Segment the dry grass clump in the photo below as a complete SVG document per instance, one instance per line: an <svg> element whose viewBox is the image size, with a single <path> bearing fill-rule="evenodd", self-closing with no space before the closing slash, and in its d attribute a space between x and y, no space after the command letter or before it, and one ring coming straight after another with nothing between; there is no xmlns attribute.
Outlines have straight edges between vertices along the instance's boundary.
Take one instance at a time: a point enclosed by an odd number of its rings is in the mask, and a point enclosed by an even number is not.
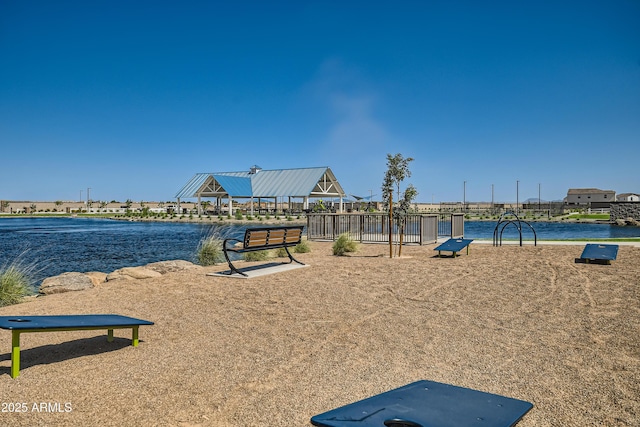
<svg viewBox="0 0 640 427"><path fill-rule="evenodd" d="M36 270L35 264L24 264L21 260L17 260L12 263L0 269L0 307L20 303L23 297L30 295L32 292L31 286L33 282L33 277Z"/></svg>
<svg viewBox="0 0 640 427"><path fill-rule="evenodd" d="M225 239L231 237L232 229L228 227L215 227L200 241L196 253L196 258L198 263L202 266L209 266L216 265L224 261L224 256L222 247Z"/></svg>

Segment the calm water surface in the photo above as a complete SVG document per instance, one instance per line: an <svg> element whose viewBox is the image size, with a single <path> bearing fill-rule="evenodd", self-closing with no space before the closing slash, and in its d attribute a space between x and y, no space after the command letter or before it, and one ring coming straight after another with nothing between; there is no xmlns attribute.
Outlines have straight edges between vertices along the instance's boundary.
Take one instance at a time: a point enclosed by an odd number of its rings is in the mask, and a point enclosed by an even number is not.
<svg viewBox="0 0 640 427"><path fill-rule="evenodd" d="M533 228L537 236L538 240L560 240L583 239L622 238L640 237L640 227L616 226L607 224L556 222L528 222ZM465 237L473 239L492 239L494 230L498 221L469 221L465 223ZM515 225L512 224L505 227L502 235L504 239L509 239L518 238L519 234ZM522 223L522 235L524 240L533 240L534 234L528 226ZM498 231L501 230L504 223L502 223Z"/></svg>
<svg viewBox="0 0 640 427"><path fill-rule="evenodd" d="M244 232L245 226L221 226L204 223L135 222L85 218L13 218L0 218L0 268L20 258L24 263L35 263L39 269L38 280L70 271L82 272L97 271L108 273L122 267L143 265L153 262L176 259L194 261L199 242L211 233L217 231L227 236L240 237ZM532 223L539 240L556 239L640 237L640 227L621 227L604 224L546 223ZM465 222L465 237L475 239L491 239L496 222ZM504 230L503 239L518 238L515 226L509 226ZM524 225L523 239L533 240L533 233Z"/></svg>
<svg viewBox="0 0 640 427"><path fill-rule="evenodd" d="M135 222L85 218L66 218L0 218L0 268L19 258L24 264L37 264L39 279L71 271L81 272L98 271L108 273L122 267L143 265L153 262L176 259L194 261L199 242L215 228L210 224L182 223L163 223ZM224 233L243 233L245 229L225 227Z"/></svg>

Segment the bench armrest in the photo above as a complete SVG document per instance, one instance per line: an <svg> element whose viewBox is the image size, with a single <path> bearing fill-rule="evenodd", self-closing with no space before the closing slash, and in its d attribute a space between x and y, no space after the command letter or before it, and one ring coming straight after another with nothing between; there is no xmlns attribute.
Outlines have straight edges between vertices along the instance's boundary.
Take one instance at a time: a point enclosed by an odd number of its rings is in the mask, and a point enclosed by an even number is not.
<svg viewBox="0 0 640 427"><path fill-rule="evenodd" d="M231 248L227 248L227 242L231 242L234 241L238 243L242 243L244 241L237 239L233 238L229 238L224 240L222 245L223 249L227 250L229 249L233 250L233 248L234 244Z"/></svg>

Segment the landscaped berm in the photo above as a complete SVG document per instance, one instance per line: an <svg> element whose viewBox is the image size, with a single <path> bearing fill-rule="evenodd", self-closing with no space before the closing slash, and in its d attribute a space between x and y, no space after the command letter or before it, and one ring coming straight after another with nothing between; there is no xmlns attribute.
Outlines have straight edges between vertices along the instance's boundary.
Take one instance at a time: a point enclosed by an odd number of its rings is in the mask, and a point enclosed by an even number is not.
<svg viewBox="0 0 640 427"><path fill-rule="evenodd" d="M140 346L130 346L130 331L116 331L112 344L101 331L57 332L21 335L22 365L19 378L10 378L11 333L0 329L0 425L111 426L310 426L311 416L422 379L485 391L531 402L535 407L518 423L518 427L569 426L640 426L640 248L621 245L617 260L610 265L574 263L585 245L492 246L473 243L469 255L438 258L433 245L404 247L400 258L390 258L385 245L363 245L351 256L333 257L330 243L310 242L311 252L296 256L311 267L244 280L206 275L227 268L226 264L171 273L150 279L109 281L88 290L40 297L22 304L0 308L0 315L37 315L112 313L154 321L155 325L140 329Z"/></svg>

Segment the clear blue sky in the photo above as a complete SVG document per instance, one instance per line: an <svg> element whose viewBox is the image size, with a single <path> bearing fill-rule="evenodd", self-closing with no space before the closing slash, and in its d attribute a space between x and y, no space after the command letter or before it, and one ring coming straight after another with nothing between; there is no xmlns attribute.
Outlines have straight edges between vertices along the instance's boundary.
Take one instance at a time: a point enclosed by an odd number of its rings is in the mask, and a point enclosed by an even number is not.
<svg viewBox="0 0 640 427"><path fill-rule="evenodd" d="M493 183L495 202L515 201L518 186L520 200L538 196L539 185L543 199L563 199L568 188L595 187L619 192L640 192L640 2L636 0L530 1L57 1L1 0L0 11L0 200L78 200L90 187L92 200L169 201L195 173L246 170L255 163L265 169L329 166L347 193L363 196L380 193L388 152L413 157L411 183L418 189L420 202L461 201L466 187L466 201L490 201Z"/></svg>

